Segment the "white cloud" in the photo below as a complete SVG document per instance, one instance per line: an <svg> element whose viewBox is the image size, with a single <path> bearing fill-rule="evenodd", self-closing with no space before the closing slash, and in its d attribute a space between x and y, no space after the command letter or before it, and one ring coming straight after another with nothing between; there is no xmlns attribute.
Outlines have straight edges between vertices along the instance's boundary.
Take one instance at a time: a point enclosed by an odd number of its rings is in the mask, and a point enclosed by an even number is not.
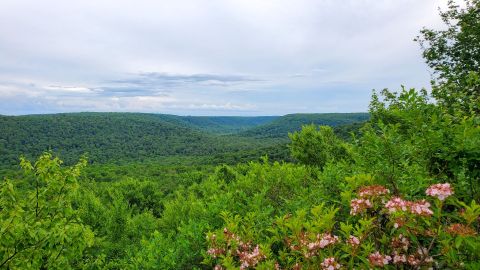
<svg viewBox="0 0 480 270"><path fill-rule="evenodd" d="M0 114L77 110L141 110L145 108L157 112L202 114L218 105L213 114L229 114L230 110L245 113L244 108L249 108L259 114L285 114L299 110L312 112L321 110L348 111L366 110L371 88L396 87L403 84L419 87L428 86L429 74L420 56L419 47L412 40L423 26L440 26L437 6L445 6L446 0L425 1L411 0L360 1L306 0L291 1L281 0L202 0L152 1L103 0L65 1L1 0L0 8ZM21 110L12 110L11 102L22 99L25 95L32 98L22 101ZM330 101L321 108L314 105L313 99L322 104L326 100ZM112 102L109 98L117 97L124 102ZM58 100L45 107L46 100ZM137 98L150 95L153 99Z"/></svg>

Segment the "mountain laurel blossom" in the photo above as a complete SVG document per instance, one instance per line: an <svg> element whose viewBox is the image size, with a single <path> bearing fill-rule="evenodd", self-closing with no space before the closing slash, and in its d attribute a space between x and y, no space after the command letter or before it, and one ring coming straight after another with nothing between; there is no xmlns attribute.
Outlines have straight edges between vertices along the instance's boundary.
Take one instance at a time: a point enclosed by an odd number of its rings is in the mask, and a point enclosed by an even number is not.
<svg viewBox="0 0 480 270"><path fill-rule="evenodd" d="M393 257L393 263L396 264L400 264L405 263L407 262L407 258L406 255L397 253L398 252L394 252Z"/></svg>
<svg viewBox="0 0 480 270"><path fill-rule="evenodd" d="M417 202L407 201L402 199L398 197L395 197L391 199L385 204L385 206L390 214L396 212L401 211L405 212L408 211L413 214L425 216L429 216L433 214L433 212L430 208L430 203L424 200L416 201Z"/></svg>
<svg viewBox="0 0 480 270"><path fill-rule="evenodd" d="M395 249L401 249L405 251L407 251L410 244L410 241L405 237L401 234L397 237L394 237L392 240L392 247Z"/></svg>
<svg viewBox="0 0 480 270"><path fill-rule="evenodd" d="M326 258L321 264L322 269L325 270L331 270L340 269L341 267L341 265L336 261L334 257L328 257L330 258Z"/></svg>
<svg viewBox="0 0 480 270"><path fill-rule="evenodd" d="M389 213L393 213L399 211L407 211L407 210L409 207L409 202L402 199L398 197L394 197L388 201L385 205L386 208L388 209Z"/></svg>
<svg viewBox="0 0 480 270"><path fill-rule="evenodd" d="M359 238L358 238L354 236L350 235L348 240L346 241L350 246L355 247L360 245L360 241Z"/></svg>
<svg viewBox="0 0 480 270"><path fill-rule="evenodd" d="M230 254L238 258L240 265L240 269L245 269L252 268L256 267L258 263L267 258L264 254L260 249L259 245L252 246L251 241L246 242L242 241L240 237L227 229L228 228L224 228L223 232L225 240L223 244L223 248L218 245L222 244L218 242L215 233L206 239L211 242L212 247L207 250L207 254L215 259L225 255ZM217 264L214 269L223 269L222 266Z"/></svg>
<svg viewBox="0 0 480 270"><path fill-rule="evenodd" d="M255 267L261 260L266 258L266 257L260 250L258 245L256 245L256 246L252 252L244 251L238 251L238 255L241 263L240 268L241 269L246 269L250 267Z"/></svg>
<svg viewBox="0 0 480 270"><path fill-rule="evenodd" d="M433 258L429 256L428 255L428 251L427 249L423 247L419 247L416 253L408 256L407 261L409 265L417 267L424 264L429 264L433 262Z"/></svg>
<svg viewBox="0 0 480 270"><path fill-rule="evenodd" d="M213 258L217 258L220 254L221 255L225 253L225 250L218 248L211 248L209 249L208 249L207 253L213 257Z"/></svg>
<svg viewBox="0 0 480 270"><path fill-rule="evenodd" d="M430 203L424 200L420 200L422 201L412 202L410 204L410 212L413 214L421 215L425 216L429 216L433 214L433 212L430 208Z"/></svg>
<svg viewBox="0 0 480 270"><path fill-rule="evenodd" d="M436 184L432 185L426 190L426 194L433 197L437 197L438 199L442 201L446 199L448 197L454 194L453 190L449 183L445 183L441 184Z"/></svg>
<svg viewBox="0 0 480 270"><path fill-rule="evenodd" d="M389 262L393 259L389 256L380 254L378 251L369 255L369 260L370 264L374 266L378 266L382 267L385 265L389 264Z"/></svg>
<svg viewBox="0 0 480 270"><path fill-rule="evenodd" d="M350 214L352 215L356 215L360 213L365 211L367 209L372 207L373 206L369 199L352 199L350 204L351 208Z"/></svg>
<svg viewBox="0 0 480 270"><path fill-rule="evenodd" d="M359 197L364 198L375 197L385 195L390 193L390 191L386 188L384 186L378 185L373 185L369 186L365 186L361 188L360 189L358 192Z"/></svg>
<svg viewBox="0 0 480 270"><path fill-rule="evenodd" d="M332 235L330 233L327 233L323 234L317 234L316 238L318 239L314 242L310 242L303 240L301 242L302 245L307 247L307 252L305 255L306 258L312 257L317 255L317 251L335 243L339 242L339 240L338 236ZM297 249L297 247L293 245L292 249Z"/></svg>

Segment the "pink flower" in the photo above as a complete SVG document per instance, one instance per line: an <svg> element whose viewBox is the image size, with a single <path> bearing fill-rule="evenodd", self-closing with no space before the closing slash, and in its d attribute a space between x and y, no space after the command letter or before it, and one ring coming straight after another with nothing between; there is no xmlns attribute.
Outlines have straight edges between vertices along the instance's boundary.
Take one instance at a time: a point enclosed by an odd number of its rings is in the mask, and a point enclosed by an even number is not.
<svg viewBox="0 0 480 270"><path fill-rule="evenodd" d="M369 255L369 260L370 264L374 266L378 266L382 267L385 265L389 264L389 262L393 259L389 256L380 254L378 251Z"/></svg>
<svg viewBox="0 0 480 270"><path fill-rule="evenodd" d="M332 235L329 233L325 233L327 234L317 234L317 241L313 242L308 243L308 242L302 240L301 243L302 245L307 247L307 252L303 255L307 258L318 255L317 254L317 250L322 249L330 245L332 245L338 242L339 240L338 236Z"/></svg>
<svg viewBox="0 0 480 270"><path fill-rule="evenodd" d="M432 185L426 190L426 194L433 197L437 197L438 199L442 201L453 194L454 194L453 190L449 183L444 183L442 184L436 184Z"/></svg>
<svg viewBox="0 0 480 270"><path fill-rule="evenodd" d="M416 266L420 265L421 261L421 259L416 257L415 255L409 255L408 258L408 264L412 266Z"/></svg>
<svg viewBox="0 0 480 270"><path fill-rule="evenodd" d="M396 264L406 263L407 261L406 255L402 254L398 254L396 251L393 256L393 263Z"/></svg>
<svg viewBox="0 0 480 270"><path fill-rule="evenodd" d="M409 202L402 199L398 197L394 197L388 201L385 205L385 206L388 210L390 214L391 213L399 211L405 211L408 209L409 203Z"/></svg>
<svg viewBox="0 0 480 270"><path fill-rule="evenodd" d="M430 203L424 200L420 200L422 201L412 202L410 205L410 212L414 214L426 216L432 215L433 213L433 211L428 207L430 207Z"/></svg>
<svg viewBox="0 0 480 270"><path fill-rule="evenodd" d="M329 233L325 233L320 240L319 244L320 248L323 248L329 245L337 243L339 240L338 241L338 236L332 235Z"/></svg>
<svg viewBox="0 0 480 270"><path fill-rule="evenodd" d="M369 199L352 199L350 204L351 208L350 214L353 215L355 215L364 211L367 209L372 207L373 206Z"/></svg>
<svg viewBox="0 0 480 270"><path fill-rule="evenodd" d="M408 211L413 214L419 215L428 216L433 214L433 211L430 210L430 203L424 200L413 202L404 200L398 197L395 197L391 199L384 205L388 209L389 213L393 213L398 211L402 211L404 212Z"/></svg>
<svg viewBox="0 0 480 270"><path fill-rule="evenodd" d="M207 250L207 253L213 257L213 258L217 258L220 255L224 254L225 251L223 249L217 248L211 248Z"/></svg>
<svg viewBox="0 0 480 270"><path fill-rule="evenodd" d="M405 237L401 234L397 237L394 237L392 240L392 247L396 249L402 249L405 251L407 251L410 244L410 241Z"/></svg>
<svg viewBox="0 0 480 270"><path fill-rule="evenodd" d="M347 242L350 246L355 247L359 245L360 245L360 241L357 237L350 235L348 240L347 241Z"/></svg>
<svg viewBox="0 0 480 270"><path fill-rule="evenodd" d="M407 261L409 265L414 266L418 266L424 264L428 264L433 262L433 258L430 256L428 256L428 251L427 249L423 247L419 247L416 253L408 256Z"/></svg>
<svg viewBox="0 0 480 270"><path fill-rule="evenodd" d="M389 194L390 192L388 189L383 186L379 185L373 185L371 186L367 186L360 188L359 192L358 190L358 195L362 198L374 197Z"/></svg>
<svg viewBox="0 0 480 270"><path fill-rule="evenodd" d="M340 269L341 267L341 265L337 262L336 262L334 257L328 257L330 258L326 258L321 264L322 269L325 270L331 270Z"/></svg>
<svg viewBox="0 0 480 270"><path fill-rule="evenodd" d="M258 244L252 252L246 251L237 251L241 264L240 269L246 269L250 267L255 267L258 262L267 257L260 251Z"/></svg>

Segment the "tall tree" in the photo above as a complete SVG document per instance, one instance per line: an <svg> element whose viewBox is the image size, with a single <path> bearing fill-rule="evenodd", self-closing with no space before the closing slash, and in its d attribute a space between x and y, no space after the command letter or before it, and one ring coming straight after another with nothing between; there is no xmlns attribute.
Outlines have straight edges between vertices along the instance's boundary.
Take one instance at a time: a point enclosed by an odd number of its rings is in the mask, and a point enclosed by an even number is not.
<svg viewBox="0 0 480 270"><path fill-rule="evenodd" d="M433 69L433 74L432 83L433 89L432 94L443 106L451 111L458 110L469 113L480 113L480 0L465 0L463 5L456 4L456 1L450 0L446 11L440 11L440 16L445 24L446 28L442 30L429 29L425 28L421 30L420 34L415 40L419 42L423 51L423 56L429 67Z"/></svg>

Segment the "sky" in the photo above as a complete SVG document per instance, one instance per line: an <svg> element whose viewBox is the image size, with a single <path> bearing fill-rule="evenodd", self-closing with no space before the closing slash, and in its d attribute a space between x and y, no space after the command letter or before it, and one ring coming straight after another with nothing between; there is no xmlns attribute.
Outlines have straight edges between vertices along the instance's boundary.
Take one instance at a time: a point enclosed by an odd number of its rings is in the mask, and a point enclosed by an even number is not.
<svg viewBox="0 0 480 270"><path fill-rule="evenodd" d="M433 0L214 0L151 0L84 0L80 1L50 0L0 0L0 114L11 115L90 111L141 112L186 115L281 115L292 113L367 112L372 89L399 89L401 85L418 88L429 87L430 73L421 56L419 45L413 41L422 27L442 28L437 7L445 7L447 1Z"/></svg>

